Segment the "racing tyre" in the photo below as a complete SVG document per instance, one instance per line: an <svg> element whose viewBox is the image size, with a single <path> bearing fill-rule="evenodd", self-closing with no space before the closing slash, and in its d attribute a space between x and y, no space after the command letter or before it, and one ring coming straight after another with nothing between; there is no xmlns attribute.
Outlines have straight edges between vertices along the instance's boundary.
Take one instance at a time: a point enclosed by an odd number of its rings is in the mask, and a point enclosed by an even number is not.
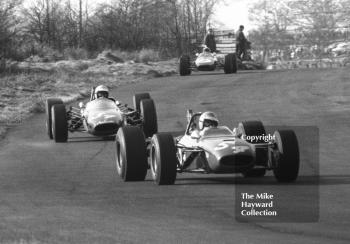
<svg viewBox="0 0 350 244"><path fill-rule="evenodd" d="M143 131L145 135L146 138L151 137L156 133L158 132L157 117L156 110L153 99L143 99L140 104L142 119L143 117Z"/></svg>
<svg viewBox="0 0 350 244"><path fill-rule="evenodd" d="M265 129L262 122L260 121L243 121L238 124L238 133L242 134L242 136L264 136L266 133ZM255 164L264 166L266 165L268 160L267 152L268 151L264 150L258 151L257 149L256 153L257 163ZM248 171L242 173L244 177L262 177L266 174L266 170L264 169L258 168L260 169L252 169ZM248 142L253 144L260 143L264 143L265 141L261 139L256 141L248 140L247 139Z"/></svg>
<svg viewBox="0 0 350 244"><path fill-rule="evenodd" d="M65 105L63 104L57 104L52 106L51 111L52 121L51 128L52 126L52 131L53 139L57 142L67 142L68 136L68 127L66 113Z"/></svg>
<svg viewBox="0 0 350 244"><path fill-rule="evenodd" d="M242 136L262 136L266 134L266 132L263 123L260 121L244 121L239 123L237 129L238 129L238 133L242 134ZM252 144L258 143L262 143L265 141L261 139L262 140L252 141L246 140L250 143L254 143Z"/></svg>
<svg viewBox="0 0 350 244"><path fill-rule="evenodd" d="M140 108L140 104L141 100L145 99L149 99L151 98L149 93L142 93L138 94L135 94L133 97L133 105L135 110L140 113L141 112Z"/></svg>
<svg viewBox="0 0 350 244"><path fill-rule="evenodd" d="M225 74L228 74L237 73L237 59L235 54L229 54L225 56L224 70Z"/></svg>
<svg viewBox="0 0 350 244"><path fill-rule="evenodd" d="M232 60L233 64L232 73L237 73L238 67L237 57L236 54L232 54Z"/></svg>
<svg viewBox="0 0 350 244"><path fill-rule="evenodd" d="M179 72L181 76L186 76L191 74L191 64L190 57L187 55L183 55L180 57L179 68Z"/></svg>
<svg viewBox="0 0 350 244"><path fill-rule="evenodd" d="M150 165L152 176L156 184L161 185L173 185L176 179L177 169L176 147L172 134L163 133L161 134L155 134L152 138L151 144L150 159Z"/></svg>
<svg viewBox="0 0 350 244"><path fill-rule="evenodd" d="M131 126L120 127L116 136L115 145L115 154L116 166L118 174L122 179L124 181L143 181L146 177L148 165L147 159L146 144L145 138L142 131L139 127Z"/></svg>
<svg viewBox="0 0 350 244"><path fill-rule="evenodd" d="M280 182L292 182L296 180L298 176L299 168L299 150L298 141L294 131L290 130L282 130L274 132L274 135L277 148L277 152L274 153L274 157L275 167L273 170L276 179Z"/></svg>
<svg viewBox="0 0 350 244"><path fill-rule="evenodd" d="M58 104L63 104L63 101L61 99L55 98L48 98L46 101L45 105L46 121L46 127L47 133L50 139L53 139L52 130L51 109L53 105Z"/></svg>

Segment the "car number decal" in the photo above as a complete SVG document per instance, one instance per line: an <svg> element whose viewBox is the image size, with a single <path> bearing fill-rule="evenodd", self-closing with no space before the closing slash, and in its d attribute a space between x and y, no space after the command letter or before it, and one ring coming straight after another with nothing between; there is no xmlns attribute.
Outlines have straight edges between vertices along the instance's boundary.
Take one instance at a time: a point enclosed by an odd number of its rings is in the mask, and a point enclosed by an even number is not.
<svg viewBox="0 0 350 244"><path fill-rule="evenodd" d="M247 151L248 149L249 151L249 147L247 146L236 146L234 141L232 142L222 142L215 147L214 150L219 151L224 150L230 148L232 149L234 153L238 153Z"/></svg>

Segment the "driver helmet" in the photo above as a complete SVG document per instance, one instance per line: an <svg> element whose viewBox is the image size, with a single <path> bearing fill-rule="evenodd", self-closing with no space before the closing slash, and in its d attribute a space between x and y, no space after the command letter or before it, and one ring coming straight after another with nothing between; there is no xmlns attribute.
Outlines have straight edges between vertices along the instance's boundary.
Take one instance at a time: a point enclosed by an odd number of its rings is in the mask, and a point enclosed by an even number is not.
<svg viewBox="0 0 350 244"><path fill-rule="evenodd" d="M204 47L203 50L204 53L210 53L211 51L209 47Z"/></svg>
<svg viewBox="0 0 350 244"><path fill-rule="evenodd" d="M199 119L199 123L198 125L200 130L204 130L202 129L212 127L216 128L217 127L219 122L215 113L209 111L202 113Z"/></svg>
<svg viewBox="0 0 350 244"><path fill-rule="evenodd" d="M95 98L99 98L101 97L108 98L109 94L109 89L104 85L100 85L96 87L95 90Z"/></svg>

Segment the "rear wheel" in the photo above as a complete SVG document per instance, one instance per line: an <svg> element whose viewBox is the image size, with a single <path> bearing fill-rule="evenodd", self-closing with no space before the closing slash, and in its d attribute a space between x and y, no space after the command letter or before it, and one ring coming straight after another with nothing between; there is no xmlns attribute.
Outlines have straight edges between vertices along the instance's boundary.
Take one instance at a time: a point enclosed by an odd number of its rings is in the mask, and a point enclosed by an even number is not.
<svg viewBox="0 0 350 244"><path fill-rule="evenodd" d="M133 97L133 105L135 110L140 113L141 112L140 108L140 104L141 100L145 99L149 99L151 98L149 93L138 93L140 94L135 94Z"/></svg>
<svg viewBox="0 0 350 244"><path fill-rule="evenodd" d="M274 133L277 150L274 154L275 167L273 171L276 179L280 182L292 182L296 180L298 176L299 168L299 150L298 141L294 131L290 130L281 130Z"/></svg>
<svg viewBox="0 0 350 244"><path fill-rule="evenodd" d="M46 119L46 127L47 133L50 139L53 139L52 130L52 122L51 109L53 105L58 104L63 104L63 101L61 99L55 98L48 98L46 101L45 105Z"/></svg>
<svg viewBox="0 0 350 244"><path fill-rule="evenodd" d="M53 139L57 142L67 142L68 136L68 128L66 111L65 106L64 104L57 104L52 106L51 110L52 122L52 131Z"/></svg>
<svg viewBox="0 0 350 244"><path fill-rule="evenodd" d="M262 122L260 121L243 121L245 122L240 122L237 129L238 129L238 133L242 135L242 138L246 138L248 142L253 144L260 143L264 143L264 140L262 138L258 140L251 140L252 135L253 136L265 136L266 132ZM242 173L244 177L263 177L266 173L266 169L260 168L254 168L252 169ZM266 165L268 159L266 150L262 152L264 153L258 153L261 151L256 151L256 160L259 165Z"/></svg>
<svg viewBox="0 0 350 244"><path fill-rule="evenodd" d="M150 165L152 176L156 184L161 185L169 185L174 184L176 179L177 169L177 163L176 148L174 140L172 134L161 133L163 134L156 134L152 137L150 157Z"/></svg>
<svg viewBox="0 0 350 244"><path fill-rule="evenodd" d="M181 76L186 76L191 74L191 63L189 55L183 55L180 57L179 68L179 72Z"/></svg>
<svg viewBox="0 0 350 244"><path fill-rule="evenodd" d="M118 174L122 179L124 181L143 181L146 177L148 165L147 160L146 144L144 135L140 128L132 126L126 126L120 128L116 136L115 145L116 146L115 151L116 166Z"/></svg>
<svg viewBox="0 0 350 244"><path fill-rule="evenodd" d="M229 54L225 56L224 70L225 74L229 74L236 73L237 71L237 59L235 54Z"/></svg>
<svg viewBox="0 0 350 244"><path fill-rule="evenodd" d="M150 137L154 135L154 134L158 132L157 117L156 110L153 99L144 99L142 100L141 101L140 107L141 109L141 115L143 119L143 130L146 137Z"/></svg>

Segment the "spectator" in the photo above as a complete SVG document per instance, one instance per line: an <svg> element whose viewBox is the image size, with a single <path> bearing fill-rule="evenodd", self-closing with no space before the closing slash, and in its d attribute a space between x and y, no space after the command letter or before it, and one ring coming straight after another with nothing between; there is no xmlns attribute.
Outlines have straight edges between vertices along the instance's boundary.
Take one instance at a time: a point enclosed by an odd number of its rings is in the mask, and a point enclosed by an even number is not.
<svg viewBox="0 0 350 244"><path fill-rule="evenodd" d="M239 29L236 34L236 49L237 57L242 60L242 59L246 57L247 53L247 48L248 42L243 32L244 28L244 26L242 25L240 25ZM242 55L243 53L243 57Z"/></svg>
<svg viewBox="0 0 350 244"><path fill-rule="evenodd" d="M212 52L216 52L216 45L215 36L212 28L209 28L207 35L205 36L204 43L211 51Z"/></svg>

